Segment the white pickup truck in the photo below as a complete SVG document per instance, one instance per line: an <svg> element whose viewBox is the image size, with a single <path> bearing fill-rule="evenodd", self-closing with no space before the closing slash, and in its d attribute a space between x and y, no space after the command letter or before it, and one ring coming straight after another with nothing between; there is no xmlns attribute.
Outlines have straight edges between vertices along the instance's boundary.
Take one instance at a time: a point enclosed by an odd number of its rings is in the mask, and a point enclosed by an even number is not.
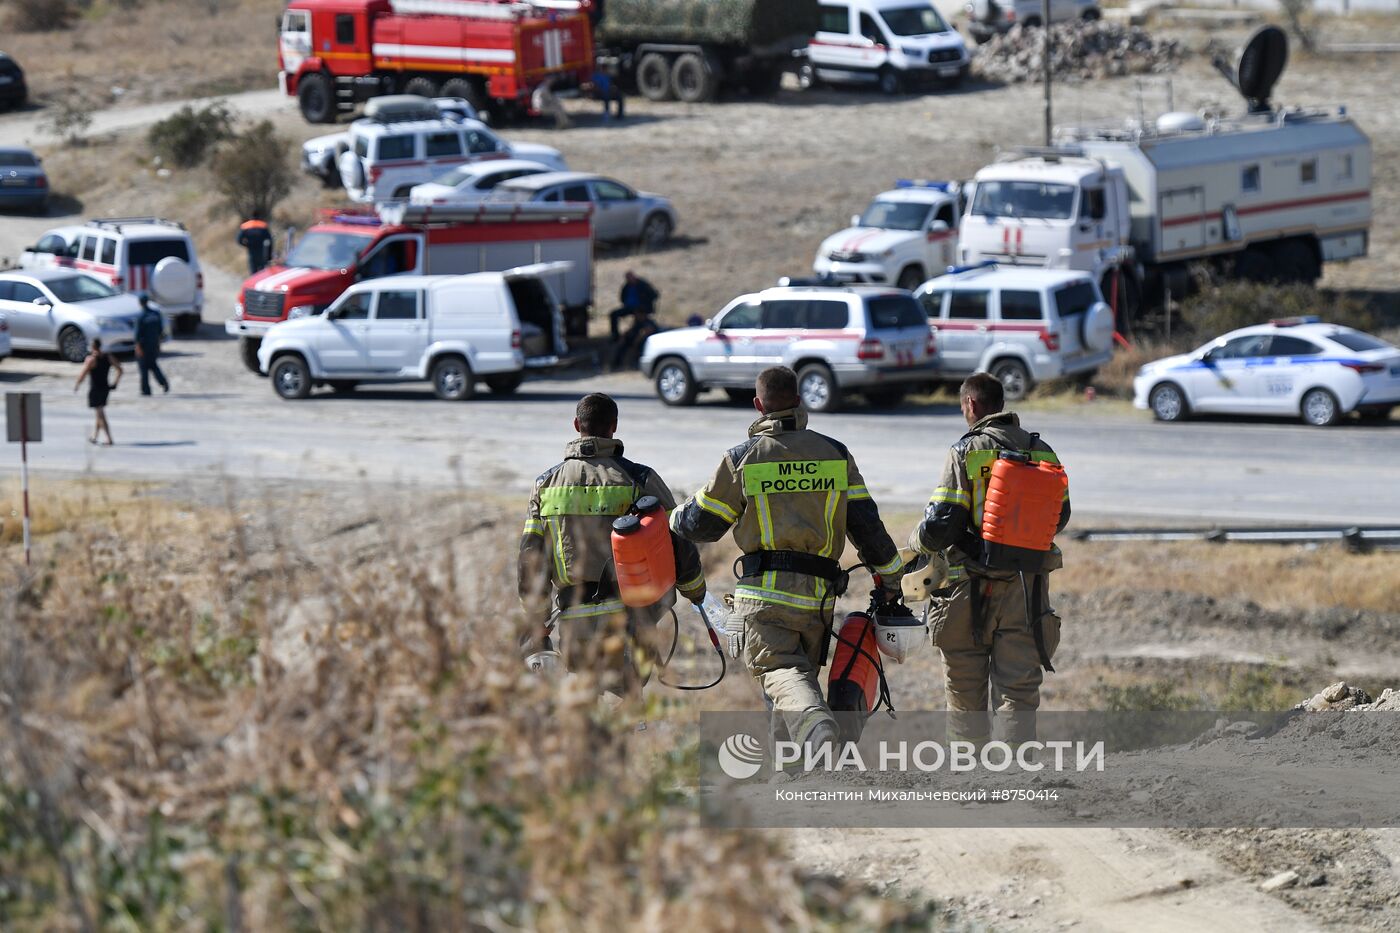
<svg viewBox="0 0 1400 933"><path fill-rule="evenodd" d="M960 190L958 183L900 180L894 189L877 194L863 213L852 217L851 226L823 240L812 267L818 275L839 281L874 284L892 284L911 291L928 279L941 274L955 262Z"/></svg>

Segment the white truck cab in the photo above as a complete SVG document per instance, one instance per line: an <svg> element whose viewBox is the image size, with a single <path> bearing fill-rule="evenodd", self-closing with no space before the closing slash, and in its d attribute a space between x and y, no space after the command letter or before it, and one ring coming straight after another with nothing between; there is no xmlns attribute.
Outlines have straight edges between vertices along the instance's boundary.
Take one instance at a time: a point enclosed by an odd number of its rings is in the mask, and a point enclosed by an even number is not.
<svg viewBox="0 0 1400 933"><path fill-rule="evenodd" d="M911 291L929 278L941 274L955 262L960 186L952 182L899 180L895 188L876 195L862 214L853 216L851 226L823 240L812 267L817 274L845 282L894 285Z"/></svg>
<svg viewBox="0 0 1400 933"><path fill-rule="evenodd" d="M938 82L951 86L960 82L969 69L970 57L961 35L949 25L930 0L821 0L819 28L807 48L807 61L800 76L805 86L819 82L875 84L884 94L897 94L908 86Z"/></svg>

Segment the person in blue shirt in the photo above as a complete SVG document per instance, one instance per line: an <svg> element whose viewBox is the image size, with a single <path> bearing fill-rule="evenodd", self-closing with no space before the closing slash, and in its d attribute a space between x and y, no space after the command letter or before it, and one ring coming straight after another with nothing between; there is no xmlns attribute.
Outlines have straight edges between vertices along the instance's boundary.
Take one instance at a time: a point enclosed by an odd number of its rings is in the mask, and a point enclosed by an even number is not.
<svg viewBox="0 0 1400 933"><path fill-rule="evenodd" d="M615 370L622 364L632 346L640 340L647 331L654 329L653 317L659 292L647 281L630 269L625 275L625 281L620 291L620 306L609 314L611 338L614 348L612 366ZM633 322L626 332L619 337L620 321L630 317Z"/></svg>

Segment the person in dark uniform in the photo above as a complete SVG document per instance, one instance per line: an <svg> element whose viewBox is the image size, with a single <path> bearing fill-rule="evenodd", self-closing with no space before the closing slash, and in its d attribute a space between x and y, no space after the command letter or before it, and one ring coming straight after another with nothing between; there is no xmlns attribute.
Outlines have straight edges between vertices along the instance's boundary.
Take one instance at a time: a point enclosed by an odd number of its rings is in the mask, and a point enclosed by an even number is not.
<svg viewBox="0 0 1400 933"><path fill-rule="evenodd" d="M170 386L158 363L164 331L164 321L160 311L151 306L147 297L142 295L139 299L142 310L135 327L135 351L140 377L140 390L142 395L151 395L150 378L153 375L156 381L167 394L170 390Z"/></svg>
<svg viewBox="0 0 1400 933"><path fill-rule="evenodd" d="M78 391L85 379L89 379L88 398L88 407L95 411L95 422L93 432L89 439L90 444L98 444L98 433L106 433L106 446L113 446L113 440L105 414L105 409L109 393L117 387L123 371L119 361L103 350L100 338L94 338L89 352L75 383L74 392ZM109 385L109 375L114 369L116 377Z"/></svg>
<svg viewBox="0 0 1400 933"><path fill-rule="evenodd" d="M268 264L271 254L273 238L268 223L256 216L241 224L237 238L237 243L247 251L250 276L259 272Z"/></svg>

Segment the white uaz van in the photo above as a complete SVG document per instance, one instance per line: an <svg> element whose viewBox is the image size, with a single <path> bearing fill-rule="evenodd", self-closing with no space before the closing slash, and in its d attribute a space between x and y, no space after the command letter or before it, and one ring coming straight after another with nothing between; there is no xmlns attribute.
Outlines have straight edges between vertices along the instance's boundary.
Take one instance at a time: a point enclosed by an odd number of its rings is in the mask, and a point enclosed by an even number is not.
<svg viewBox="0 0 1400 933"><path fill-rule="evenodd" d="M908 86L938 82L951 86L959 83L969 70L970 58L961 35L951 27L929 0L821 0L819 30L808 45L807 59L798 76L805 87L821 82L874 84L885 94L896 94Z"/></svg>
<svg viewBox="0 0 1400 933"><path fill-rule="evenodd" d="M541 368L552 365L564 354L562 313L543 277L558 272L557 265L547 263L504 271L454 276L393 276L357 283L320 314L275 324L265 335L258 352L259 371L270 376L274 391L284 399L305 399L316 386L327 385L341 393L362 384L431 381L436 396L449 401L471 399L480 380L495 394L511 394L521 385L526 367Z"/></svg>

